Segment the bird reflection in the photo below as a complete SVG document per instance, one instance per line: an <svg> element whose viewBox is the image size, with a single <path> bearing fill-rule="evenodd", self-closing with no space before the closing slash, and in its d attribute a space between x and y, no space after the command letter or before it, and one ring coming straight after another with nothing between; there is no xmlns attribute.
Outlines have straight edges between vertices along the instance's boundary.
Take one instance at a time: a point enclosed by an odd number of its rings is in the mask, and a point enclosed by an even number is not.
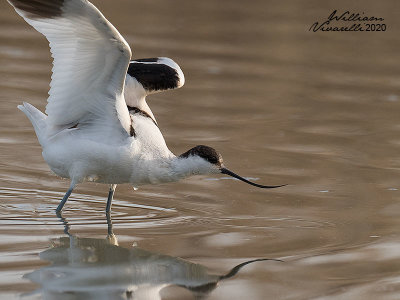
<svg viewBox="0 0 400 300"><path fill-rule="evenodd" d="M37 292L41 293L44 299L147 299L152 300L161 299L160 293L163 288L170 286L178 286L190 291L194 299L205 299L217 286L221 281L226 280L236 275L245 265L259 261L273 260L280 261L275 259L256 259L244 262L234 267L224 275L216 275L210 274L206 267L183 259L141 249L137 247L127 248L119 246L117 239L113 232L111 217L107 215L108 234L105 239L78 237L70 233L70 226L65 218L59 215L60 219L63 223L66 235L54 240L51 248L40 253L40 259L51 262L51 264L26 275L31 281L42 286Z"/></svg>

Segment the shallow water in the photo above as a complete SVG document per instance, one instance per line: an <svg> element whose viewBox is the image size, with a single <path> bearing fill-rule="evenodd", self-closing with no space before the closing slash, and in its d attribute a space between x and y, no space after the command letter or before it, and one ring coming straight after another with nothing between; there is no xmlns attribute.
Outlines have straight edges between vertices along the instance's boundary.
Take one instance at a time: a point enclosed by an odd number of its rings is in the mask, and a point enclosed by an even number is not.
<svg viewBox="0 0 400 300"><path fill-rule="evenodd" d="M179 154L198 144L207 144L219 150L229 168L260 183L290 185L276 190L260 190L223 176L194 177L178 183L142 187L137 192L127 185L117 187L111 220L107 220L104 213L108 187L103 185L81 184L72 195L60 220L53 211L68 187L68 182L53 176L41 156L41 150L28 120L15 107L25 100L44 110L50 75L51 61L46 41L20 18L5 1L0 3L0 72L1 76L0 161L0 298L55 299L107 299L111 298L162 299L304 299L398 299L400 294L400 151L400 68L398 1L335 2L253 1L248 5L241 1L118 1L93 1L124 36L132 47L135 58L165 56L175 59L183 69L187 80L184 88L152 96L149 101L171 150ZM334 10L347 9L383 17L388 27L385 32L308 32L312 23L325 19ZM257 261L243 267L234 276L223 278L235 265L258 258L276 258L284 261Z"/></svg>

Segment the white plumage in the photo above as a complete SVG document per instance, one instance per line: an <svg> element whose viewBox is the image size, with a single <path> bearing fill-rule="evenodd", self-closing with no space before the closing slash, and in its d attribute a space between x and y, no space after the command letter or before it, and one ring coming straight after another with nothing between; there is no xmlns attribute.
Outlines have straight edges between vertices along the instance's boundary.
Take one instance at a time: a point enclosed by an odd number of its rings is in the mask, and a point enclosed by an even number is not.
<svg viewBox="0 0 400 300"><path fill-rule="evenodd" d="M43 150L43 157L53 172L61 177L71 179L70 187L57 209L60 212L76 184L86 181L93 181L110 185L107 208L109 214L116 184L129 183L135 186L175 181L191 175L215 173L225 173L258 187L271 188L278 186L264 186L252 183L223 167L221 155L209 146L196 146L180 156L175 156L168 148L152 112L146 102L146 96L153 93L183 86L185 79L180 67L171 59L163 57L130 61L131 51L125 40L107 19L87 0L8 0L18 13L31 25L46 37L49 42L53 60L53 72L45 115L28 103L18 106L31 121Z"/></svg>

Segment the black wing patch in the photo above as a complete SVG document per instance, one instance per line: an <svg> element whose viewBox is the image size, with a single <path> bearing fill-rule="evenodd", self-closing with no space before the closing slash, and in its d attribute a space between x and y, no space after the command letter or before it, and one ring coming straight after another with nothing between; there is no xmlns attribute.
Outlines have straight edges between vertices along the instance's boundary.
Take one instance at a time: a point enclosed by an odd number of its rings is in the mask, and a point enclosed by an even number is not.
<svg viewBox="0 0 400 300"><path fill-rule="evenodd" d="M136 59L130 62L151 62L155 63L158 62L158 58L144 58L140 59Z"/></svg>
<svg viewBox="0 0 400 300"><path fill-rule="evenodd" d="M62 8L64 5L64 0L34 0L36 1L30 0L9 0L10 3L16 8L21 10L26 13L28 17L32 19L45 18L54 18L58 17L62 15Z"/></svg>
<svg viewBox="0 0 400 300"><path fill-rule="evenodd" d="M131 117L130 134L131 137L136 137L136 132L133 126L133 121L132 116L136 114L138 114L147 118L151 119L154 124L158 127L158 125L154 119L146 112L136 107L127 106Z"/></svg>
<svg viewBox="0 0 400 300"><path fill-rule="evenodd" d="M136 107L127 106L128 109L130 114L132 115L134 114L138 114L145 117L150 118L157 127L158 127L158 125L154 119L146 112Z"/></svg>
<svg viewBox="0 0 400 300"><path fill-rule="evenodd" d="M136 132L133 126L133 123L131 118L130 132L130 136L132 137L136 137Z"/></svg>
<svg viewBox="0 0 400 300"><path fill-rule="evenodd" d="M182 86L184 81L183 74L178 65L170 59L164 58L144 58L146 59L131 60L127 73L138 81L148 93L171 89L178 88Z"/></svg>

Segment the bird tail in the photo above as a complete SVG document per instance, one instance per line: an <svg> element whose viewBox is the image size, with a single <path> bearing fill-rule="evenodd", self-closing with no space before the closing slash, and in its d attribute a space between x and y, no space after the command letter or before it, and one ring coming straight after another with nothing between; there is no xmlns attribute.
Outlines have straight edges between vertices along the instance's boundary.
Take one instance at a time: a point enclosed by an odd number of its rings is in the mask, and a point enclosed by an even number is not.
<svg viewBox="0 0 400 300"><path fill-rule="evenodd" d="M26 116L28 117L32 124L40 144L43 146L44 138L47 126L46 124L46 120L47 116L35 107L29 103L23 102L23 105L18 105L18 109L25 113Z"/></svg>

